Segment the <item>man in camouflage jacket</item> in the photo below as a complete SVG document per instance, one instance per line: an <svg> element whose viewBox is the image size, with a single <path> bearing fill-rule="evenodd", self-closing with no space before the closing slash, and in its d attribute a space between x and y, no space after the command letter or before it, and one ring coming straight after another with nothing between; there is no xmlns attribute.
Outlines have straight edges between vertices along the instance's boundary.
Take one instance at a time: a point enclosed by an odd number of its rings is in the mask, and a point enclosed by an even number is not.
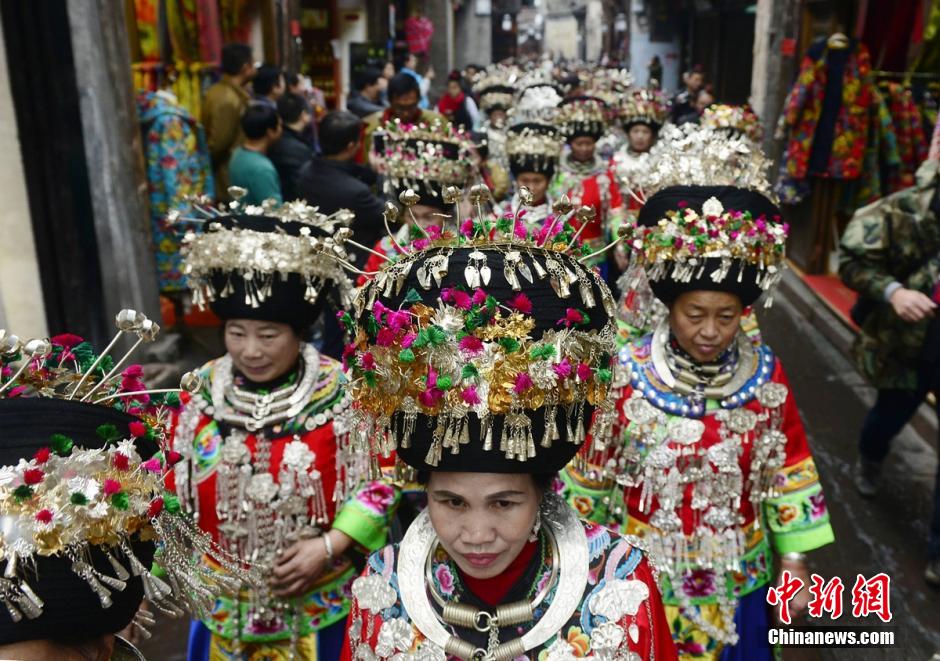
<svg viewBox="0 0 940 661"><path fill-rule="evenodd" d="M918 169L916 185L893 194L858 210L847 227L840 244L840 275L845 284L860 294L869 309L853 347L853 352L860 370L878 390L877 402L864 421L859 444L859 459L856 467L855 484L861 494L872 498L876 493L881 464L889 452L892 439L907 423L930 390L940 395L940 317L936 314L940 277L940 209L938 160L928 160ZM933 516L929 538L929 559L925 577L929 583L940 585L940 477L938 473Z"/></svg>

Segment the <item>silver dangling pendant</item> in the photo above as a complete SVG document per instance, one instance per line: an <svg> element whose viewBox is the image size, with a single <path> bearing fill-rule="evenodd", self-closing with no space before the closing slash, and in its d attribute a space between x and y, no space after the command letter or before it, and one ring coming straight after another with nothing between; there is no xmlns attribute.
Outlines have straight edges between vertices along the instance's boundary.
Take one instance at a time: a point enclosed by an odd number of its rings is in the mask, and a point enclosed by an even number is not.
<svg viewBox="0 0 940 661"><path fill-rule="evenodd" d="M539 509L536 514L535 521L532 531L528 538L528 542L533 542L537 541L539 533L541 526L541 512Z"/></svg>

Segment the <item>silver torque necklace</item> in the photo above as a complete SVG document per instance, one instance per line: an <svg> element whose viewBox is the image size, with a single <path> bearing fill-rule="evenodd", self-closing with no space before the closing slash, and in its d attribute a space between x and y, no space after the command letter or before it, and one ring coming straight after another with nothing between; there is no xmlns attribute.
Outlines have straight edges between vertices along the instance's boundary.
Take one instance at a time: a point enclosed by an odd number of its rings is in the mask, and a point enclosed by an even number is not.
<svg viewBox="0 0 940 661"><path fill-rule="evenodd" d="M557 496L547 494L543 503L542 518L543 526L549 526L557 543L558 581L554 597L541 618L521 637L494 650L476 649L451 635L444 626L432 605L426 578L426 559L436 546L438 539L427 512L422 512L409 528L401 544L396 566L399 582L399 592L403 606L420 632L441 649L455 656L498 660L514 658L540 646L559 631L580 606L588 577L589 561L588 544L584 529L573 510ZM476 619L478 624L488 630L499 623L489 613L481 612Z"/></svg>
<svg viewBox="0 0 940 661"><path fill-rule="evenodd" d="M233 362L231 356L227 354L217 362L212 379L211 394L215 409L214 416L217 420L253 432L285 421L297 415L310 400L310 396L319 375L319 354L312 345L305 344L302 350L300 367L301 377L294 385L268 393L253 393L237 387L234 383Z"/></svg>

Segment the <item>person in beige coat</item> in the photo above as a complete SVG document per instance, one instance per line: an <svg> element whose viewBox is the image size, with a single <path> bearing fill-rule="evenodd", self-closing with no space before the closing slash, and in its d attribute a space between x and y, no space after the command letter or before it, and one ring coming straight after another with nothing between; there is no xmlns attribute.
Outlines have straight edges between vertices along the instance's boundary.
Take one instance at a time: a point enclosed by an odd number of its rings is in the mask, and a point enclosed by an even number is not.
<svg viewBox="0 0 940 661"><path fill-rule="evenodd" d="M234 43L223 46L222 54L222 78L208 89L203 101L201 120L206 132L216 188L216 196L219 201L228 201L227 191L229 186L228 163L233 151L243 140L240 123L241 117L250 100L250 96L244 88L245 84L253 78L256 72L250 46Z"/></svg>

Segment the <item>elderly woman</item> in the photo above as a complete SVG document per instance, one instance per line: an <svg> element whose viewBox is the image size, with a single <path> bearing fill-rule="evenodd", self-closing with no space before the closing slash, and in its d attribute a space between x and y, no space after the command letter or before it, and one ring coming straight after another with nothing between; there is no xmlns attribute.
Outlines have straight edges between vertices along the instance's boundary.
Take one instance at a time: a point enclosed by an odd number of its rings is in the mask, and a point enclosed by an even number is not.
<svg viewBox="0 0 940 661"><path fill-rule="evenodd" d="M563 659L594 654L608 658L670 659L675 655L652 572L642 551L600 526L585 524L550 488L554 475L578 452L593 405L605 398L613 340L610 292L601 280L566 251L574 229L563 219L551 218L537 237L528 235L521 219L514 225L479 217L465 223L460 236L411 252L388 267L359 294L356 323L347 319L356 340L347 350L362 433L376 455L396 453L402 471L409 467L426 486L429 506L409 527L401 544L373 553L362 576L352 586L354 601L344 659L396 658Z"/></svg>
<svg viewBox="0 0 940 661"><path fill-rule="evenodd" d="M210 219L206 232L190 239L185 260L196 304L207 303L223 321L226 354L201 368L205 388L185 400L175 428L174 449L184 457L175 472L175 486L185 509L192 512L202 528L234 555L261 568L270 582L261 589L244 589L219 598L213 612L192 627L189 659L334 658L340 652L349 604L348 588L357 573L352 558L382 546L398 493L387 483L362 481L364 463L349 450L349 396L340 363L321 354L305 339L331 294L346 300L352 288L341 261L344 251L334 237L346 236L340 225L347 212L326 216L297 202L277 209L254 207Z"/></svg>
<svg viewBox="0 0 940 661"><path fill-rule="evenodd" d="M649 197L628 240L634 248L633 264L645 268L653 292L670 310L657 328L619 356L629 380L612 411L604 411L595 422L588 470L567 469L568 500L603 521L608 513L623 522L623 532L641 538L662 571L660 580L668 617L681 659L769 659L767 594L777 565L809 584L804 553L834 541L826 505L794 397L779 360L758 335L741 331L742 312L776 284L783 266L786 227L780 223L778 209L761 193L730 187L673 186ZM805 591L790 604L791 613L799 613L807 602ZM607 478L606 486L598 487L598 476Z"/></svg>

